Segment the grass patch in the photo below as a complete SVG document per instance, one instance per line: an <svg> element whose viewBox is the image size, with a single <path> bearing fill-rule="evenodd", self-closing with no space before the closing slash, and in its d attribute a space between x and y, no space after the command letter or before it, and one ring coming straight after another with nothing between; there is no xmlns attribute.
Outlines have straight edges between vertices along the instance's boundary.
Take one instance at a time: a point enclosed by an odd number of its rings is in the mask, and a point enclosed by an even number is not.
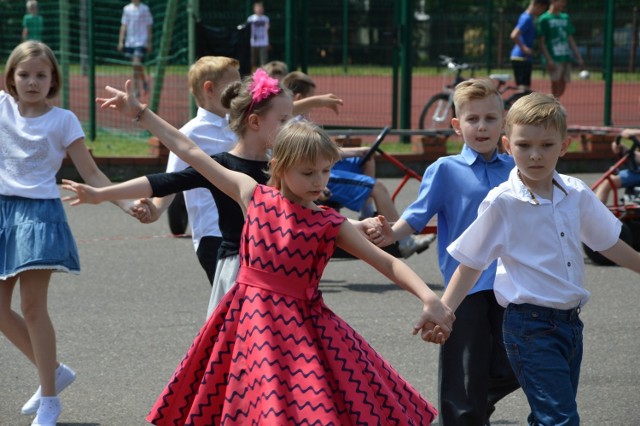
<svg viewBox="0 0 640 426"><path fill-rule="evenodd" d="M149 133L145 131L136 134L120 132L112 132L104 130L99 130L95 141L86 140L86 145L92 150L92 154L96 157L129 157L150 156L149 143L148 145Z"/></svg>

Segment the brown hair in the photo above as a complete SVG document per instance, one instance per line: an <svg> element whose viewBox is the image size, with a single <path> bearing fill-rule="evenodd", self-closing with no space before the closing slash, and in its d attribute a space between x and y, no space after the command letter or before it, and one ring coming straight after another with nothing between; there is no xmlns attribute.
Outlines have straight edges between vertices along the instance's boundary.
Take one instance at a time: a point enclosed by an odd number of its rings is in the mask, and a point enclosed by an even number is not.
<svg viewBox="0 0 640 426"><path fill-rule="evenodd" d="M61 77L58 63L52 50L45 44L39 41L29 40L18 45L11 53L5 65L5 78L4 83L7 91L17 102L19 99L15 84L15 72L18 65L24 61L34 58L41 57L45 58L49 63L51 67L51 86L47 95L47 99L52 99L56 97L61 87Z"/></svg>
<svg viewBox="0 0 640 426"><path fill-rule="evenodd" d="M270 77L275 78L279 80L283 78L289 72L287 64L281 61L274 60L269 62L265 64L261 67Z"/></svg>
<svg viewBox="0 0 640 426"><path fill-rule="evenodd" d="M188 80L190 91L196 100L198 106L204 105L205 100L202 91L203 86L206 81L211 81L215 84L221 79L226 71L230 68L234 68L239 69L239 61L235 59L222 56L204 56L199 59L190 67L188 75Z"/></svg>
<svg viewBox="0 0 640 426"><path fill-rule="evenodd" d="M280 91L277 94L269 96L258 102L253 104L253 98L249 88L253 81L252 76L247 76L241 81L237 81L230 84L225 88L221 96L221 102L223 106L229 110L229 125L230 129L240 136L244 135L246 129L248 113L255 114L260 116L268 111L271 107L271 101L278 96L286 96L291 97L290 92L279 84Z"/></svg>
<svg viewBox="0 0 640 426"><path fill-rule="evenodd" d="M312 78L306 74L300 71L292 71L285 76L281 81L282 85L290 90L295 95L300 94L302 98L306 98L311 91L311 89L316 89L316 85Z"/></svg>

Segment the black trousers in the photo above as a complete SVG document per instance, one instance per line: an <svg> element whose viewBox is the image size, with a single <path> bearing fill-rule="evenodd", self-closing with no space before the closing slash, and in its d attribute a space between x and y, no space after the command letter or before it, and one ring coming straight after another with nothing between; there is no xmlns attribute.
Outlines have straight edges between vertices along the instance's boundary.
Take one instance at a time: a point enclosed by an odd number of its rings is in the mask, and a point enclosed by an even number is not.
<svg viewBox="0 0 640 426"><path fill-rule="evenodd" d="M212 286L213 282L217 265L218 251L222 241L222 237L206 236L201 238L196 253L198 259L208 278Z"/></svg>
<svg viewBox="0 0 640 426"><path fill-rule="evenodd" d="M439 384L440 426L484 426L497 401L520 387L508 360L503 343L502 328L504 309L497 302L494 294L492 290L475 293L467 296L455 312L456 317L450 337L440 349Z"/></svg>

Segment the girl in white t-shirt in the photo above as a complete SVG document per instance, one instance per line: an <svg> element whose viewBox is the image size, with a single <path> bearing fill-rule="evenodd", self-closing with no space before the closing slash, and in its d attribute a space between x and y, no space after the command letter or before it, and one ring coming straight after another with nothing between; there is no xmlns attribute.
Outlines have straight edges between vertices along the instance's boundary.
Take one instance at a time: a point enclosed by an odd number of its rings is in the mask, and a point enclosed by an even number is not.
<svg viewBox="0 0 640 426"><path fill-rule="evenodd" d="M56 174L60 168L66 151L83 179L97 186L105 186L112 183L97 167L84 142L84 133L76 116L70 111L51 106L49 100L56 96L61 86L61 78L56 58L49 47L38 41L27 41L14 48L5 66L5 87L8 92L0 91L0 228L0 330L37 368L41 386L22 408L23 414L38 414L31 425L55 425L61 409L57 394L74 381L76 372L57 361L55 334L46 303L50 278L54 271L78 273L80 269L77 248L65 215L56 183ZM19 280L20 286L22 316L11 309L12 294ZM135 206L132 201L117 202L121 208L133 215L144 214L144 209Z"/></svg>

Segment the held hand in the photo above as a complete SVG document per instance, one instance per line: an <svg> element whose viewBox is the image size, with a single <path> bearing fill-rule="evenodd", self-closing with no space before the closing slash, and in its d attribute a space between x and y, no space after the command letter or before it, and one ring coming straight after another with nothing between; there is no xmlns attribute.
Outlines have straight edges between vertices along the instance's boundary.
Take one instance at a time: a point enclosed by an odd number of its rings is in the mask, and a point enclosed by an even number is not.
<svg viewBox="0 0 640 426"><path fill-rule="evenodd" d="M62 201L71 201L70 205L73 206L86 203L91 204L98 204L102 202L97 195L96 188L85 184L81 184L71 180L63 179L62 182L61 188L75 193L75 196L67 196L62 198Z"/></svg>
<svg viewBox="0 0 640 426"><path fill-rule="evenodd" d="M149 219L151 215L150 211L150 207L149 203L143 202L147 199L140 199L133 202L129 208L128 213L132 216L137 219L142 223L149 223Z"/></svg>
<svg viewBox="0 0 640 426"><path fill-rule="evenodd" d="M125 92L109 86L104 87L113 97L105 98L100 97L96 98L96 103L99 104L101 109L108 108L119 112L135 120L136 117L143 107L134 94L134 89L131 80L127 80L125 83Z"/></svg>
<svg viewBox="0 0 640 426"><path fill-rule="evenodd" d="M149 198L143 198L136 201L136 203L141 210L144 209L147 215L136 216L141 223L148 224L157 221L159 217L158 210L156 206Z"/></svg>
<svg viewBox="0 0 640 426"><path fill-rule="evenodd" d="M453 323L455 316L452 310L436 298L425 303L423 309L420 319L413 329L414 336L420 332L422 340L441 344L448 338L451 332ZM436 331L434 324L438 327Z"/></svg>
<svg viewBox="0 0 640 426"><path fill-rule="evenodd" d="M365 232L366 236L371 242L380 247L384 247L392 244L395 240L394 234L391 226L385 216L380 215L376 217L370 218L364 220L366 227Z"/></svg>

